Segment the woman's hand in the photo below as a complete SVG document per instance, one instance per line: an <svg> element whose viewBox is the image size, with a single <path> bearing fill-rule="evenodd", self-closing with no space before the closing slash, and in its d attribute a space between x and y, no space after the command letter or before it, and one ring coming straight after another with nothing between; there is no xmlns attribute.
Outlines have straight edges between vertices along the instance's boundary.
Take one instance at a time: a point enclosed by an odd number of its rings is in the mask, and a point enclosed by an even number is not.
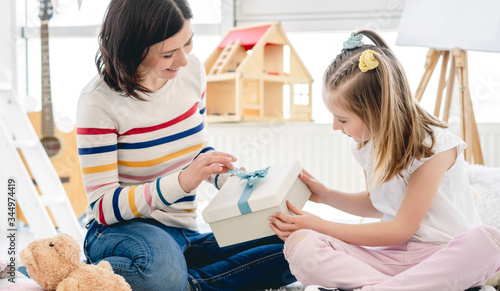
<svg viewBox="0 0 500 291"><path fill-rule="evenodd" d="M328 189L325 185L320 182L310 173L304 169L301 170L303 171L299 174L299 178L307 185L311 192L311 195L309 199L311 201L319 203L325 203L325 199L328 191Z"/></svg>
<svg viewBox="0 0 500 291"><path fill-rule="evenodd" d="M295 231L301 229L314 229L314 226L320 224L322 220L321 218L305 211L299 209L293 205L287 200L287 206L292 213L297 215L288 215L281 212L277 212L268 218L271 221L270 226L272 230L276 233L278 237L285 241L288 236Z"/></svg>
<svg viewBox="0 0 500 291"><path fill-rule="evenodd" d="M185 192L190 192L197 188L201 183L203 181L213 174L218 174L227 173L229 169L233 169L236 167L231 163L236 161L236 157L230 154L222 152L213 151L211 152L203 153L197 156L195 160L185 169L179 173L178 181L181 187Z"/></svg>

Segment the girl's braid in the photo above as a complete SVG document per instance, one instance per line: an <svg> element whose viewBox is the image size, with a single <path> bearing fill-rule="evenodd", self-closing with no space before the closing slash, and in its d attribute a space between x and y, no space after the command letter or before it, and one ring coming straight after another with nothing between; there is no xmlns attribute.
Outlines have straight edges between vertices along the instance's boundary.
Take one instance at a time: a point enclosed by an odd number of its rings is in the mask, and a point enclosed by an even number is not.
<svg viewBox="0 0 500 291"><path fill-rule="evenodd" d="M346 77L350 76L359 69L358 67L359 61L358 57L361 52L367 49L373 49L373 45L362 45L364 46L353 49L343 49L336 57L332 62L326 71L325 76L325 85L331 88L337 87Z"/></svg>

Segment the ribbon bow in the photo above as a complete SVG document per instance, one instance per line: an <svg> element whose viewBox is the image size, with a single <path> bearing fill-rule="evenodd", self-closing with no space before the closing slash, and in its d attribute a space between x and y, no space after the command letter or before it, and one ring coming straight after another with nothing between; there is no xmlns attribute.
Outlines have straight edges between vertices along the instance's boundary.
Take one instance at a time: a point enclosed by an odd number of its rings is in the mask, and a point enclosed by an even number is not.
<svg viewBox="0 0 500 291"><path fill-rule="evenodd" d="M377 59L376 59L374 55L380 55L380 54L372 50L365 50L361 55L359 59L359 67L362 72L366 72L375 68L378 67L379 63Z"/></svg>
<svg viewBox="0 0 500 291"><path fill-rule="evenodd" d="M265 177L268 173L269 166L267 168L256 171L250 172L245 172L240 170L236 168L233 170L228 170L229 173L242 179L246 179L247 183L240 198L238 202L238 207L242 215L247 214L252 212L252 211L248 203L248 200L251 194L252 188L260 179Z"/></svg>
<svg viewBox="0 0 500 291"><path fill-rule="evenodd" d="M363 36L363 34L354 35L354 31L349 38L348 39L348 40L343 43L343 48L348 49L355 49L355 48L363 46L364 43L361 40Z"/></svg>

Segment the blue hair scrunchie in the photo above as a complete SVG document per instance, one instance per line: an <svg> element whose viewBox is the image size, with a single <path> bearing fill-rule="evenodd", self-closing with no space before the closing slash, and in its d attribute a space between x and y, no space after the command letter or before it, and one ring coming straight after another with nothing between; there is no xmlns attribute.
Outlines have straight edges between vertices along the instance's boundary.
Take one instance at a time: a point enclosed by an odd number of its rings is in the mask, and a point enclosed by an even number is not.
<svg viewBox="0 0 500 291"><path fill-rule="evenodd" d="M343 43L343 48L348 49L354 49L358 47L360 47L364 44L361 40L363 36L362 34L355 35L354 32L353 32L349 38L348 39L348 40Z"/></svg>

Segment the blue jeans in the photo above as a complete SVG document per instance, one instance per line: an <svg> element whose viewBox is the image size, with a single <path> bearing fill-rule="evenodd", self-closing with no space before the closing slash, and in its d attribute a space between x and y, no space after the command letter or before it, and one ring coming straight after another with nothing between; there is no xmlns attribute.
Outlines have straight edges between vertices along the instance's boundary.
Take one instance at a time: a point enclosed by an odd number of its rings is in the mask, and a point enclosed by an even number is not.
<svg viewBox="0 0 500 291"><path fill-rule="evenodd" d="M152 219L136 219L107 226L99 225L95 220L89 224L88 232L85 239L84 248L88 263L96 264L102 260L108 261L113 268L114 272L124 277L134 291L143 290L152 291L161 290L184 291L188 282L197 290L263 290L267 288L275 288L289 284L296 280L290 271L283 254L283 242L275 236L260 239L222 248L219 247L212 233L201 233L191 230L166 226Z"/></svg>

